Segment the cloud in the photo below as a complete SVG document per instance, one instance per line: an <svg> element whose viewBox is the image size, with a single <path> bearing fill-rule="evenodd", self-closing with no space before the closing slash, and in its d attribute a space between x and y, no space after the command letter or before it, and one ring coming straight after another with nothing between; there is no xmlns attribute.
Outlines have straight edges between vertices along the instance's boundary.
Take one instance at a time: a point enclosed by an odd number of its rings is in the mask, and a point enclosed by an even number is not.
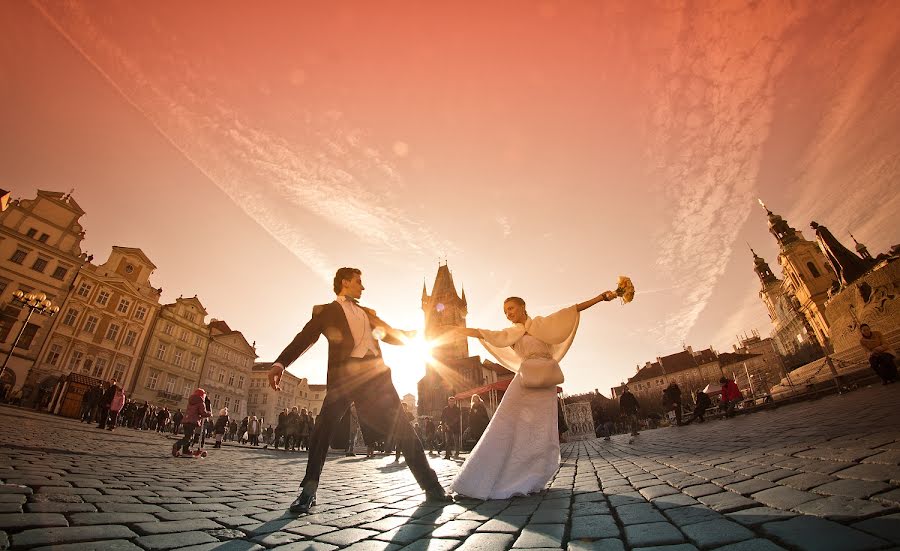
<svg viewBox="0 0 900 551"><path fill-rule="evenodd" d="M512 232L512 227L507 216L498 216L495 220L500 227L504 238L510 236Z"/></svg>
<svg viewBox="0 0 900 551"><path fill-rule="evenodd" d="M389 199L403 189L403 183L390 162L375 148L367 144L362 130L348 126L339 110L317 115L301 113L309 128L302 140L288 140L245 116L223 100L219 89L228 82L216 82L188 63L189 56L170 45L166 52L131 52L119 43L113 33L102 28L104 21L93 18L84 6L76 3L54 4L33 0L33 4L82 56L174 146L241 209L324 280L329 281L335 265L320 237L308 229L323 224L348 232L354 240L367 245L373 253L433 254L456 250L451 244L437 240L426 227L391 204ZM302 85L306 75L294 71L289 78L294 85ZM151 63L139 58L156 54ZM155 73L143 67L157 66ZM310 222L310 215L319 222Z"/></svg>
<svg viewBox="0 0 900 551"><path fill-rule="evenodd" d="M783 66L783 58L793 53L782 38L800 14L774 14L770 17L746 18L729 16L727 5L713 4L702 7L685 3L675 18L669 13L665 25L655 26L653 43L665 45L671 52L660 66L647 74L645 85L652 93L652 103L645 118L645 131L650 141L645 155L671 214L659 238L660 255L656 265L670 276L673 286L685 289L674 309L654 330L662 347L680 347L706 307L727 266L738 234L750 212L763 153L774 115L773 84Z"/></svg>

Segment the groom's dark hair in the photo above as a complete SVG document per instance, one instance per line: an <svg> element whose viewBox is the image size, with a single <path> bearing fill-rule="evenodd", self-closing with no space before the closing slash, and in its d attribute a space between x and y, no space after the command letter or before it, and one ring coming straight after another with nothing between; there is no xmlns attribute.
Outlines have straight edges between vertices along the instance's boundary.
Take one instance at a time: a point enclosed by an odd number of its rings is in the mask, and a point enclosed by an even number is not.
<svg viewBox="0 0 900 551"><path fill-rule="evenodd" d="M338 269L334 277L333 286L335 294L339 294L343 287L343 281L352 279L354 274L358 274L361 275L361 271L357 268L343 267Z"/></svg>
<svg viewBox="0 0 900 551"><path fill-rule="evenodd" d="M504 300L504 304L507 302L513 302L519 305L524 308L526 307L526 303L525 303L524 299L514 296L513 297L509 297Z"/></svg>

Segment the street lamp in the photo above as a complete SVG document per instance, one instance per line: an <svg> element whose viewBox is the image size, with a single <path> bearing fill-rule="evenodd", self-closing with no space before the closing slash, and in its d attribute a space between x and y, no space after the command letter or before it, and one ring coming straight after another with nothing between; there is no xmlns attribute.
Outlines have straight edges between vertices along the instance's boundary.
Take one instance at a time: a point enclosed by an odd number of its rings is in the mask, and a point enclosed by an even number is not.
<svg viewBox="0 0 900 551"><path fill-rule="evenodd" d="M5 373L7 365L25 330L31 317L35 313L50 316L56 315L60 310L59 306L54 306L44 293L24 293L20 289L12 295L12 301L19 304L21 308L26 306L29 310L28 314L0 369L0 381Z"/></svg>

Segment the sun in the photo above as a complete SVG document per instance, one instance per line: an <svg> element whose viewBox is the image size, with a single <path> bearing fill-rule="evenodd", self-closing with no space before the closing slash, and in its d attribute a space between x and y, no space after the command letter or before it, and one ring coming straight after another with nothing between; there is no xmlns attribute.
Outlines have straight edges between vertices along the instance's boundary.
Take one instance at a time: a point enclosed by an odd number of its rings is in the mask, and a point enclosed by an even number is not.
<svg viewBox="0 0 900 551"><path fill-rule="evenodd" d="M419 328L414 337L406 338L404 346L393 346L383 347L386 363L391 367L393 380L396 387L401 396L406 393L416 393L418 381L425 375L426 365L434 361L432 354L435 344L426 338L423 329Z"/></svg>

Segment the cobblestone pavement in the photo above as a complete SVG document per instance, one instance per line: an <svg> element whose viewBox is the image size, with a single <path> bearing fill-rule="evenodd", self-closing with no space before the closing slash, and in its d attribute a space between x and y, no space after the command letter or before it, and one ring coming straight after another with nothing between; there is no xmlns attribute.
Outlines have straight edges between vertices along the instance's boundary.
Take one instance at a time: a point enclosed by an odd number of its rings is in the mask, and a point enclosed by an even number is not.
<svg viewBox="0 0 900 551"><path fill-rule="evenodd" d="M643 432L632 444L626 436L563 445L563 465L547 490L539 495L492 502L463 501L441 508L427 506L407 469L388 456L375 459L332 457L327 465L314 514L298 517L285 513L305 469L305 454L227 446L203 459L171 458L169 437L123 429L108 433L73 421L10 408L0 408L0 480L0 548L81 549L146 549L239 550L273 548L292 550L500 550L512 548L687 551L698 549L729 551L900 549L900 385L880 386L722 421ZM458 462L430 458L445 484L458 469Z"/></svg>

